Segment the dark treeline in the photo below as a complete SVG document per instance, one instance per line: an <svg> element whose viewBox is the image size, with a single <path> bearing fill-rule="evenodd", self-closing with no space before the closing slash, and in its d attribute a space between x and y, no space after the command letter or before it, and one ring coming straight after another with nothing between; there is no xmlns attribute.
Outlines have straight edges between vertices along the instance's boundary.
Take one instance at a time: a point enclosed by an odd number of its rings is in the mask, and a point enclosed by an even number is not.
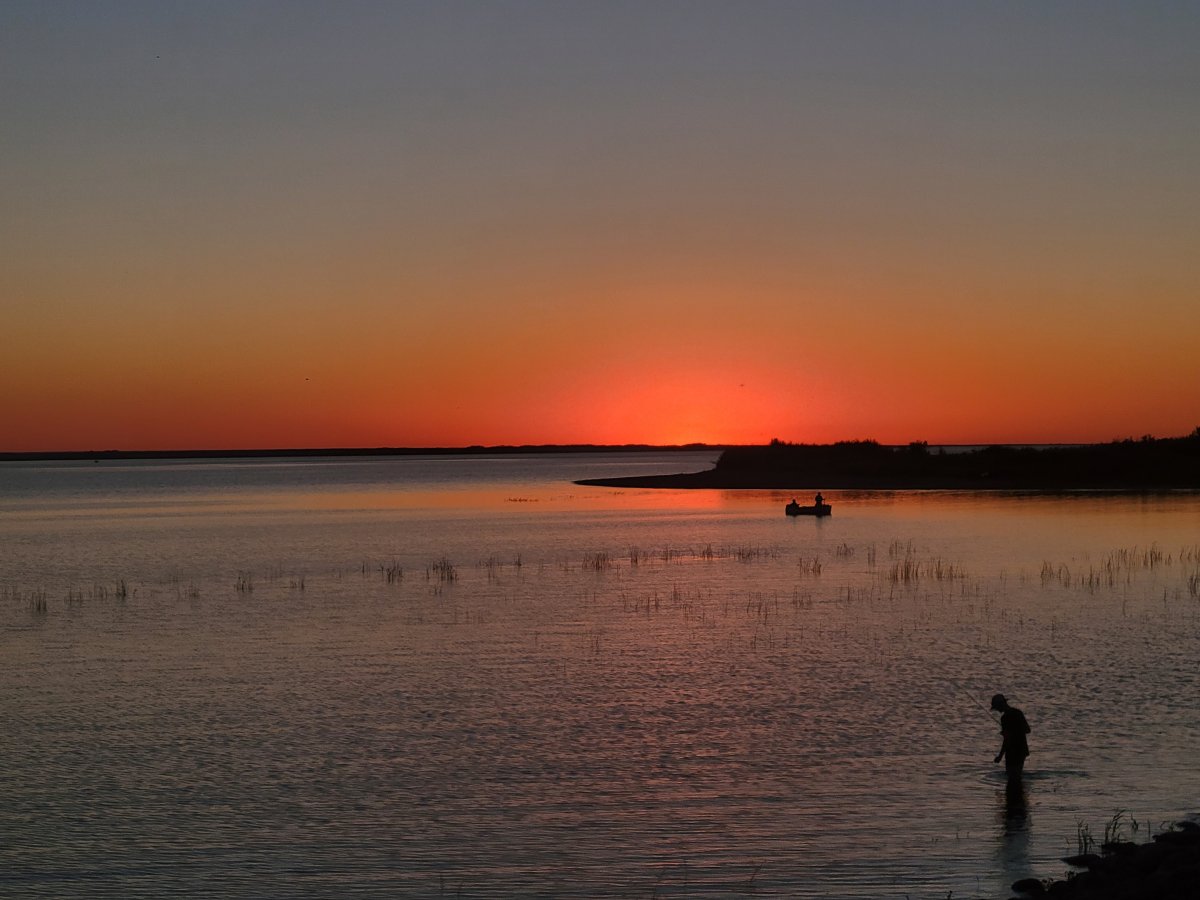
<svg viewBox="0 0 1200 900"><path fill-rule="evenodd" d="M1200 488L1200 427L1187 437L1114 441L1110 443L1036 448L998 445L958 452L932 451L924 441L897 448L868 440L819 445L789 443L776 440L767 445L726 448L712 470L680 475L594 480L586 483L616 486L797 489L801 488L882 489L1027 489L1031 490Z"/></svg>
<svg viewBox="0 0 1200 900"><path fill-rule="evenodd" d="M984 487L1051 488L1183 486L1200 487L1200 428L1189 437L1178 438L1129 440L1101 444L1036 448L995 445L963 452L931 452L924 442L896 448L869 441L842 442L831 445L796 445L776 441L765 447L734 448L723 452L714 471L737 478L802 479L809 484L841 483L850 486L857 482L867 486L893 481L909 486L963 485Z"/></svg>

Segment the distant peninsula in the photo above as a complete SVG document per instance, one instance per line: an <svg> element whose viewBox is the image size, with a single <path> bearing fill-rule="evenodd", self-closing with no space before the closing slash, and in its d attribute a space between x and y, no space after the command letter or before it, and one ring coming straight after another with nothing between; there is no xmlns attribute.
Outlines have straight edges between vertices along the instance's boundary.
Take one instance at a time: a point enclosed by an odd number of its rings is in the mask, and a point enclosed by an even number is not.
<svg viewBox="0 0 1200 900"><path fill-rule="evenodd" d="M583 485L629 488L777 489L781 490L826 489L906 490L917 489L982 490L1143 490L1200 489L1200 430L1186 437L1126 439L1103 444L1034 446L995 445L970 449L955 448L932 450L925 441L894 447L867 440L818 445L773 441L768 445L731 447L724 450L711 470L690 473L586 479L576 482Z"/></svg>

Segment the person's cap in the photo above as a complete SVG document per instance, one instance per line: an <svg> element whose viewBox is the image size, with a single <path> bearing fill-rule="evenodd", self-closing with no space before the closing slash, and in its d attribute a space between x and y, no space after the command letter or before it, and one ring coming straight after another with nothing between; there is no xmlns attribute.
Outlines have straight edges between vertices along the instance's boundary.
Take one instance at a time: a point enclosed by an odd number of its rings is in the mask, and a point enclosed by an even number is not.
<svg viewBox="0 0 1200 900"><path fill-rule="evenodd" d="M991 699L991 708L994 710L998 710L1003 709L1006 704L1006 700L1003 694L995 694Z"/></svg>

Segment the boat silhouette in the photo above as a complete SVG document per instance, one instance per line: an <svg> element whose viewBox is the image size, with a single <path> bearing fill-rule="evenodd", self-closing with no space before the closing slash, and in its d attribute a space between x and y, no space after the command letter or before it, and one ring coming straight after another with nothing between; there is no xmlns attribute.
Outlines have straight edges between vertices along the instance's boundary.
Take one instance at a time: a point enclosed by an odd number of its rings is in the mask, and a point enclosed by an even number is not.
<svg viewBox="0 0 1200 900"><path fill-rule="evenodd" d="M831 505L825 503L822 495L818 493L814 500L814 504L810 506L802 506L793 498L785 507L785 514L788 516L808 516L823 517L830 516L832 511Z"/></svg>

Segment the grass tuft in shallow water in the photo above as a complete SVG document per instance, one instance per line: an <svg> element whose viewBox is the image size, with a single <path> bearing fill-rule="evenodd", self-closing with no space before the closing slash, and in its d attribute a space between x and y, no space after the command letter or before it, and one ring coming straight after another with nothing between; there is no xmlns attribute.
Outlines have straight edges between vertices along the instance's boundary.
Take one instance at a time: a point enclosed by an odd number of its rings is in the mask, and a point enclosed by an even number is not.
<svg viewBox="0 0 1200 900"><path fill-rule="evenodd" d="M386 566L381 565L379 568L383 579L387 584L398 584L403 580L404 574L403 567L394 560L391 564Z"/></svg>
<svg viewBox="0 0 1200 900"><path fill-rule="evenodd" d="M598 572L613 568L615 563L610 554L604 551L600 551L586 556L583 562L583 569Z"/></svg>
<svg viewBox="0 0 1200 900"><path fill-rule="evenodd" d="M1076 830L1076 847L1078 855L1085 855L1092 852L1095 847L1095 840L1091 833L1090 828L1083 820L1078 820Z"/></svg>
<svg viewBox="0 0 1200 900"><path fill-rule="evenodd" d="M459 576L456 567L444 556L426 569L426 580L435 580L443 584L457 581Z"/></svg>

